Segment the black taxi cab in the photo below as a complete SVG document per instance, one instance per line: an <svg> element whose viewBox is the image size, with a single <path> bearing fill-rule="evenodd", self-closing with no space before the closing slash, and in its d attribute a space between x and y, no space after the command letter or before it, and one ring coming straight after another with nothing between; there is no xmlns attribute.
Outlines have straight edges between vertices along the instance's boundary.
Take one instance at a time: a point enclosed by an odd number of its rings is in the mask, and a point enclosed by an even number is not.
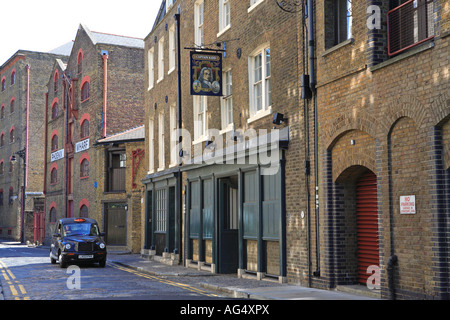
<svg viewBox="0 0 450 320"><path fill-rule="evenodd" d="M96 220L87 218L64 218L56 221L54 232L52 236L50 252L50 258L52 265L59 261L59 265L62 269L71 263L77 264L83 262L88 262L99 263L99 267L105 267L107 256L106 244L102 238L105 235L100 230Z"/></svg>

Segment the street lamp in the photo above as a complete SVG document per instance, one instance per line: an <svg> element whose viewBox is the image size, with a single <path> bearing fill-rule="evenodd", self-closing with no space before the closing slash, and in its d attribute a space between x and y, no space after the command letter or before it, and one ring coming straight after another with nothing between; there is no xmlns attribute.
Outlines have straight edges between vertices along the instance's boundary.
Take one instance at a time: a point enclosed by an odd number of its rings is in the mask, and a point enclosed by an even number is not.
<svg viewBox="0 0 450 320"><path fill-rule="evenodd" d="M26 156L26 148L20 150L15 153L16 154L21 158L22 158L24 167L24 173L22 193L21 214L20 236L20 240L23 244L25 240L24 237L24 222L25 202L25 196L26 176L26 160L25 162ZM11 157L11 161L14 165L17 161L17 160L14 154Z"/></svg>

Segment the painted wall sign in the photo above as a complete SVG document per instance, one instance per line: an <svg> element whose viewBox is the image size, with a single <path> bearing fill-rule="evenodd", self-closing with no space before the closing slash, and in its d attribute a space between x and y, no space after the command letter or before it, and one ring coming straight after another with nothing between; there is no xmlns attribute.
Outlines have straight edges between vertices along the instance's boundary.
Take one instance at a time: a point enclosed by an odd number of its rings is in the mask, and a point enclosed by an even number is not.
<svg viewBox="0 0 450 320"><path fill-rule="evenodd" d="M86 139L81 141L77 143L76 142L75 149L75 153L76 153L89 149L89 139Z"/></svg>
<svg viewBox="0 0 450 320"><path fill-rule="evenodd" d="M51 162L64 158L64 149L62 149L57 151L56 151L52 153L51 154Z"/></svg>
<svg viewBox="0 0 450 320"><path fill-rule="evenodd" d="M416 214L416 208L415 195L410 195L406 196L400 196L400 214Z"/></svg>
<svg viewBox="0 0 450 320"><path fill-rule="evenodd" d="M217 53L208 53L192 51L190 54L190 71L191 95L222 96L222 55Z"/></svg>

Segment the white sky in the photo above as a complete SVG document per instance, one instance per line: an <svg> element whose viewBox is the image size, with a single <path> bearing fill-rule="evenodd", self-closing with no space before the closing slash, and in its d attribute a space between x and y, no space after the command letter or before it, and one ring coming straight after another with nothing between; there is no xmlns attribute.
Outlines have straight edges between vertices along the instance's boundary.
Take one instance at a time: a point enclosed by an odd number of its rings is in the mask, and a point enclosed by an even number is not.
<svg viewBox="0 0 450 320"><path fill-rule="evenodd" d="M158 0L128 0L124 1L116 0L77 0L73 1L49 0L23 0L19 1L7 0L0 0L0 12L2 13L0 39L0 66L4 64L9 58L19 50L25 50L47 52L75 39L76 33L80 24L84 24L92 31L141 38L146 37L150 32L162 1Z"/></svg>

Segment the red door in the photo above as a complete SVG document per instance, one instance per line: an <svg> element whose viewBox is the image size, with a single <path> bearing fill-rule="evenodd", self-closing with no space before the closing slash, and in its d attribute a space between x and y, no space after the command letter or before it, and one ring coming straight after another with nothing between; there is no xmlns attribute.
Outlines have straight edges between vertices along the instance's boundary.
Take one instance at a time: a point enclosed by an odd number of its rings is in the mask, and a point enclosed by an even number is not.
<svg viewBox="0 0 450 320"><path fill-rule="evenodd" d="M45 234L45 216L44 212L34 212L34 240L35 244L37 242L42 243L44 242Z"/></svg>
<svg viewBox="0 0 450 320"><path fill-rule="evenodd" d="M372 265L379 266L379 250L378 227L377 200L377 178L375 174L370 171L361 176L357 184L357 230L358 252L358 282L366 285L367 280L371 273L367 274L367 268Z"/></svg>

